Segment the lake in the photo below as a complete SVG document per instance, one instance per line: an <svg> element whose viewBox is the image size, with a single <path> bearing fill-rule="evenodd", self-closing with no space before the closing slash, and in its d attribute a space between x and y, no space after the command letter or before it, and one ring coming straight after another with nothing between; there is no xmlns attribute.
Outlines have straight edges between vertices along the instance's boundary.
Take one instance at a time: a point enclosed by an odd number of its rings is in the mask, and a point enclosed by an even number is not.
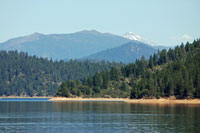
<svg viewBox="0 0 200 133"><path fill-rule="evenodd" d="M131 104L123 102L83 102L73 101L65 102L52 102L47 99L25 99L0 99L0 132L19 132L24 133L39 132L46 133L44 132L60 133L71 132L75 133L76 132L94 132L98 133L107 132L175 132L173 133L182 132L200 132L200 105L153 105L135 104Z"/></svg>

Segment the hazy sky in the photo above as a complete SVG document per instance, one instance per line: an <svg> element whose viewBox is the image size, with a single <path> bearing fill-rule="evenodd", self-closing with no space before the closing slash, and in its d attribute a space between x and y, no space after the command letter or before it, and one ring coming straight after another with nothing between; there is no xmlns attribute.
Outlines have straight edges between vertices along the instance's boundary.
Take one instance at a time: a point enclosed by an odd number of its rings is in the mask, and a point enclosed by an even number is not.
<svg viewBox="0 0 200 133"><path fill-rule="evenodd" d="M187 41L191 41L194 39L200 38L200 0L0 0L0 43L14 37L31 34L37 32L46 34L57 33L67 33L76 32L82 30L89 30L94 29L103 32L107 32L119 35L123 35L127 32L131 31L142 36L146 39L159 45L175 45Z"/></svg>

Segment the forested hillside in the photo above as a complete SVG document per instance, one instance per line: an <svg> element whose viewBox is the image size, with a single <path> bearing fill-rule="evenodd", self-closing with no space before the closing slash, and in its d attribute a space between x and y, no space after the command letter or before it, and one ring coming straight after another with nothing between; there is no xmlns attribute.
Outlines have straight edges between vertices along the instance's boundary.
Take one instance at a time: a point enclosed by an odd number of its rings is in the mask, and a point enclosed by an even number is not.
<svg viewBox="0 0 200 133"><path fill-rule="evenodd" d="M97 72L99 72L110 69L111 67L122 66L122 64L111 63L102 61L102 62L79 61L72 60L68 62L60 61L54 61L42 58L38 58L35 56L28 56L28 54L22 52L18 53L17 51L10 51L8 52L4 51L0 51L0 96L4 95L9 96L9 95L38 96L44 96L55 95L58 87L62 82L71 79L76 80L81 79L84 77L88 77L93 75Z"/></svg>
<svg viewBox="0 0 200 133"><path fill-rule="evenodd" d="M59 91L57 93L58 96L71 97L75 96L92 97L119 97L142 98L154 98L174 96L177 98L200 98L200 40L196 40L192 44L186 43L187 44L175 47L175 49L163 50L152 56L147 60L143 57L139 60L134 63L126 65L126 66L121 68L113 67L110 71L98 72L92 77L86 78L82 81L69 80L61 84Z"/></svg>
<svg viewBox="0 0 200 133"><path fill-rule="evenodd" d="M137 41L131 41L129 42L118 47L117 47L103 51L99 52L95 54L89 55L91 56L86 57L86 59L103 60L108 61L121 62L126 63L126 64L135 62L136 59L140 59L143 56L148 59L150 55L151 55L157 52L158 50L158 49L154 47L144 43Z"/></svg>

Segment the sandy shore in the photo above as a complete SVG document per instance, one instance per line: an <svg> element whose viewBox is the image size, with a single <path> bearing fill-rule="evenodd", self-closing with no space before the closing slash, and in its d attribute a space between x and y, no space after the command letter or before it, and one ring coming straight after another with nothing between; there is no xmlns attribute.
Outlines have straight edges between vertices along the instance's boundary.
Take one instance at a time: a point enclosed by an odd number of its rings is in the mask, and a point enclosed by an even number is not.
<svg viewBox="0 0 200 133"><path fill-rule="evenodd" d="M120 98L80 98L82 97L73 98L59 97L54 97L48 100L53 101L117 101L124 102L125 100L126 99Z"/></svg>
<svg viewBox="0 0 200 133"><path fill-rule="evenodd" d="M199 104L200 106L200 99L187 99L175 100L160 98L162 99L128 99L124 102L131 103L146 104Z"/></svg>
<svg viewBox="0 0 200 133"><path fill-rule="evenodd" d="M58 97L54 97L48 100L53 101L115 101L131 103L136 104L199 104L200 106L200 99L191 99L175 100L167 99L163 98L159 99L134 99L118 98L82 98L80 97L76 98L72 98Z"/></svg>

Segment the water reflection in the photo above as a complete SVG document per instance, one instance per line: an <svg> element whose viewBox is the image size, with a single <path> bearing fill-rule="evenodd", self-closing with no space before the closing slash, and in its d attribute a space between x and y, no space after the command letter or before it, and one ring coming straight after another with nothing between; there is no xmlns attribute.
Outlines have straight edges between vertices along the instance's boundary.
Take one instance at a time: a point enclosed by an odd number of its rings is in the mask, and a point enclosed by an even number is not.
<svg viewBox="0 0 200 133"><path fill-rule="evenodd" d="M151 132L196 132L200 131L200 127L197 126L200 121L200 106L190 105L152 105L130 104L119 102L54 102L17 102L11 101L13 102L0 102L0 132L14 132L18 131L23 132L86 132Z"/></svg>

